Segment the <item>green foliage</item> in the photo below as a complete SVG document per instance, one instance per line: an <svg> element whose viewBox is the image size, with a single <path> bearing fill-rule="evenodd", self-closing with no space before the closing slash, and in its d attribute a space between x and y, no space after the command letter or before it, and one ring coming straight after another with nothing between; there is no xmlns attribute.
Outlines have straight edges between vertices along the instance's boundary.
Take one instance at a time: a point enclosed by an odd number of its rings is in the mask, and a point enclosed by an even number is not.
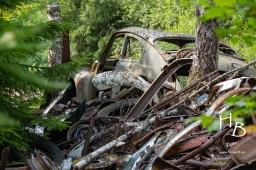
<svg viewBox="0 0 256 170"><path fill-rule="evenodd" d="M46 18L45 9L40 8L39 2L25 1L16 1L20 3L13 4L9 4L9 1L6 1L7 5L3 6L6 3L0 4L0 10L1 14L0 21L0 74L1 78L0 91L0 139L0 145L21 148L27 147L27 136L31 134L25 129L32 128L37 124L43 125L50 129L62 129L67 126L67 122L63 122L59 121L64 117L47 116L46 119L42 118L41 114L35 112L45 101L43 93L51 90L54 88L60 90L66 86L66 82L56 82L56 77L63 77L67 80L69 73L80 65L75 62L71 62L56 68L52 68L42 67L42 65L47 65L47 54L45 53L48 49L49 44L48 41L56 37L56 32L72 28L72 24L66 23L59 24L52 22L46 22L45 18L42 18L42 12L35 12L35 9L44 10L44 14ZM31 14L39 16L30 17L35 21L29 19L30 10L32 10Z"/></svg>
<svg viewBox="0 0 256 170"><path fill-rule="evenodd" d="M232 113L232 117L235 118L241 117L241 116L246 118L256 113L256 93L254 92L252 92L248 95L239 95L232 97L227 98L226 103L229 106L235 108L229 111L231 112ZM227 112L224 114L228 114Z"/></svg>
<svg viewBox="0 0 256 170"><path fill-rule="evenodd" d="M180 3L185 1L172 1L167 0L145 1L122 0L120 1L116 0L86 1L74 1L70 0L69 3L61 1L62 7L68 9L67 14L74 13L71 15L65 15L66 20L78 23L78 25L75 30L71 32L72 46L72 57L76 58L84 56L88 53L95 52L93 56L89 61L91 62L100 57L110 37L114 31L131 26L135 26L165 31L180 33L194 33L195 24L194 9L193 5L194 1L186 1L189 6L181 6ZM78 17L74 17L75 14Z"/></svg>
<svg viewBox="0 0 256 170"><path fill-rule="evenodd" d="M223 39L229 43L234 45L234 49L236 49L241 56L248 61L250 61L255 58L255 53L256 51L254 47L255 42L256 38L255 32L256 24L255 15L256 17L256 9L255 0L245 0L241 1L235 0L226 1L218 0L214 0L214 4L210 4L207 0L201 0L199 4L204 6L206 13L199 20L204 21L214 18L219 18L220 22L220 26L216 30L218 36Z"/></svg>
<svg viewBox="0 0 256 170"><path fill-rule="evenodd" d="M248 95L241 95L231 96L226 99L225 103L226 107L231 109L229 109L221 113L222 118L226 118L230 117L230 113L232 117L232 122L237 122L242 123L246 125L246 119L251 117L252 115L256 115L256 92L252 92ZM201 120L202 122L202 126L206 128L209 131L215 131L219 129L220 125L220 120L219 116L216 117L215 115L207 116L203 114L197 117L194 117L189 119L184 123L189 123L197 120ZM225 123L229 124L230 119L227 119Z"/></svg>

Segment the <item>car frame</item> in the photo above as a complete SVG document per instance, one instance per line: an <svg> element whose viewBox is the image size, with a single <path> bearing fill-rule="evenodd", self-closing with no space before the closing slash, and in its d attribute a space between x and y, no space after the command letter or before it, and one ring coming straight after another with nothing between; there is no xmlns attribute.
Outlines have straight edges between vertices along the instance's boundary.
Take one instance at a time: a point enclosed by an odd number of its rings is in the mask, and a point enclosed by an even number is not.
<svg viewBox="0 0 256 170"><path fill-rule="evenodd" d="M87 102L96 98L100 101L106 98L115 98L120 97L120 93L125 89L134 95L142 95L143 93L158 76L166 66L178 58L190 58L193 54L193 47L187 47L195 42L195 36L193 35L164 32L136 27L128 27L115 32L111 37L100 59L94 62L91 69L86 68L82 69L78 72L71 74L71 80L74 81L76 91L76 95L81 102L85 97ZM221 73L229 71L236 68L247 64L244 60L240 58L236 52L224 43L220 42L219 45L219 56L218 69ZM190 64L189 66L185 66L178 70L176 74L168 79L164 84L161 90L155 96L153 99L156 103L168 93L181 90L183 87L178 77L181 76L188 76L189 74ZM256 70L254 66L251 66L242 72L243 76L249 76L256 75ZM131 53L135 50L135 54ZM115 50L114 46L117 46Z"/></svg>

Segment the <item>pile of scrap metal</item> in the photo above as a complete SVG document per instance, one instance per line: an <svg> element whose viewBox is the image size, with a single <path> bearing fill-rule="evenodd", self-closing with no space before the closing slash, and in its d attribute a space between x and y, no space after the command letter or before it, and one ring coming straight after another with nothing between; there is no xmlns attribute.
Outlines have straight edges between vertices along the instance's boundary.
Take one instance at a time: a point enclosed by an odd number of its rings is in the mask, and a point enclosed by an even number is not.
<svg viewBox="0 0 256 170"><path fill-rule="evenodd" d="M254 159L256 159L254 144L256 134L247 134L242 137L234 135L236 124L223 124L219 130L210 133L201 126L202 122L199 120L188 125L184 124L185 119L204 114L207 116L214 115L220 115L229 108L225 106L224 102L227 97L242 94L246 95L255 91L256 83L255 78L245 77L232 78L235 72L240 72L248 67L242 67L220 75L218 71L212 73L179 91L174 93L152 106L149 103L158 90L163 84L167 78L173 74L172 69L174 65L180 65L184 62L192 62L188 59L181 59L174 62L167 67L157 78L140 98L131 110L120 115L97 116L98 111L93 111L91 115L87 120L87 124L88 130L83 141L72 149L67 156L73 159L72 167L75 169L144 169L232 169L238 169L248 167L254 167ZM119 102L120 110L125 106L125 102ZM255 118L252 117L248 122L255 123ZM92 128L97 128L101 128L98 132ZM86 121L79 122L84 126ZM104 126L106 122L112 124ZM254 60L250 65L255 64Z"/></svg>
<svg viewBox="0 0 256 170"><path fill-rule="evenodd" d="M61 169L65 170L78 169L170 169L178 170L183 169L238 169L255 167L256 161L255 147L256 134L246 134L240 137L235 133L240 126L235 123L223 123L218 131L208 132L200 119L194 122L185 123L188 119L202 115L220 117L222 113L230 109L224 102L227 97L239 94L247 95L256 90L256 74L255 61L247 63L240 59L234 50L220 42L219 69L184 88L179 80L180 76L188 76L188 72L192 62L190 49L186 48L188 44L194 43L194 36L166 33L139 28L131 27L116 32L111 38L99 62L94 62L91 69L84 69L77 73L72 74L70 79L75 88L76 97L65 103L60 101L63 97L72 90L65 88L59 95L43 112L43 116L47 114L62 115L71 115L67 120L73 123L67 130L60 132L48 130L50 141L39 138L33 140L33 154L27 155L25 163L6 165L9 153L9 147L3 150L1 165L1 169ZM41 135L46 129L39 126L30 130ZM246 124L256 124L256 119L254 115L246 120ZM141 55L140 59L134 52ZM173 49L175 44L179 49Z"/></svg>
<svg viewBox="0 0 256 170"><path fill-rule="evenodd" d="M81 117L81 119L72 125L67 132L66 140L58 141L54 141L56 146L62 151L61 161L56 159L51 152L42 152L45 151L38 146L37 154L32 157L27 158L25 164L17 164L5 166L7 162L9 148L5 148L2 154L1 167L7 169L61 169L65 170L76 169L169 169L177 170L184 169L234 169L255 168L256 160L255 147L256 137L256 133L241 135L234 135L238 124L231 123L223 124L218 131L208 132L202 125L201 119L187 124L184 123L186 119L204 114L207 116L214 115L218 116L223 112L230 108L223 103L227 97L239 94L247 95L256 90L256 80L251 77L240 77L232 78L235 73L240 72L256 62L256 60L244 66L220 75L218 70L202 78L198 81L178 91L171 94L154 105L150 103L154 96L165 81L170 76L177 70L171 70L176 65L181 65L184 63L191 63L191 59L179 59L168 65L149 87L139 99L132 98L124 100L107 100L101 103L95 101L77 103L74 99L68 103L76 103L79 107L74 107L72 117ZM247 119L247 123L256 124L254 114L252 117ZM55 112L64 106L59 105L55 105L50 112ZM61 111L66 113L71 109L67 106ZM107 116L105 111L108 111Z"/></svg>

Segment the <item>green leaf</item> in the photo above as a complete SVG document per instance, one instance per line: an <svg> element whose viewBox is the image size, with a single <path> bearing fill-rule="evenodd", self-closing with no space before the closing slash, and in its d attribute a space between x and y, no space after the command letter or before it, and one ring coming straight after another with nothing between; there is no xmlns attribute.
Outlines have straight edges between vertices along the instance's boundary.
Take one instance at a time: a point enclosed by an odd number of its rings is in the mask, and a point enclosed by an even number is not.
<svg viewBox="0 0 256 170"><path fill-rule="evenodd" d="M240 40L240 39L236 37L232 37L231 40L231 41L233 44L237 44Z"/></svg>
<svg viewBox="0 0 256 170"><path fill-rule="evenodd" d="M207 126L207 129L209 132L216 131L219 129L220 124L219 120L214 120L212 124L211 122L211 124Z"/></svg>
<svg viewBox="0 0 256 170"><path fill-rule="evenodd" d="M236 1L237 0L214 0L214 3L217 5L221 6L225 6L230 7L235 5Z"/></svg>
<svg viewBox="0 0 256 170"><path fill-rule="evenodd" d="M252 44L253 46L255 42L255 38L251 36L245 36L247 37L243 37L244 42L252 46Z"/></svg>
<svg viewBox="0 0 256 170"><path fill-rule="evenodd" d="M207 0L200 0L198 3L199 6L204 6L205 7L209 6L209 1Z"/></svg>
<svg viewBox="0 0 256 170"><path fill-rule="evenodd" d="M227 9L225 7L221 7L219 6L217 7L211 7L207 10L205 15L204 17L209 19L212 18L216 18L221 17L226 13Z"/></svg>
<svg viewBox="0 0 256 170"><path fill-rule="evenodd" d="M201 115L200 117L202 121L202 125L203 127L207 126L211 124L214 118L215 117L211 116Z"/></svg>
<svg viewBox="0 0 256 170"><path fill-rule="evenodd" d="M237 34L240 30L240 28L223 28L217 27L215 30L217 34L217 36L221 37L229 35L233 35Z"/></svg>
<svg viewBox="0 0 256 170"><path fill-rule="evenodd" d="M239 0L239 3L242 5L246 5L248 2L248 0Z"/></svg>
<svg viewBox="0 0 256 170"><path fill-rule="evenodd" d="M242 106L243 108L246 104L245 100L241 99L242 100L236 101L235 105L241 108Z"/></svg>
<svg viewBox="0 0 256 170"><path fill-rule="evenodd" d="M256 26L256 19L254 18L250 18L248 22L248 26L252 28L255 28Z"/></svg>
<svg viewBox="0 0 256 170"><path fill-rule="evenodd" d="M243 123L244 124L245 123L245 119L242 117L237 117L232 120L235 122Z"/></svg>

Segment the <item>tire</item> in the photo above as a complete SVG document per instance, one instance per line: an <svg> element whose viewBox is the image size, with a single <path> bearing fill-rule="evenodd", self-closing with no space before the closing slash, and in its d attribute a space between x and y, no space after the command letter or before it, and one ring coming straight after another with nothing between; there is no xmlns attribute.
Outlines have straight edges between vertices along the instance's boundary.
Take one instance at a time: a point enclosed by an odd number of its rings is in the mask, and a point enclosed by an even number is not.
<svg viewBox="0 0 256 170"><path fill-rule="evenodd" d="M51 158L54 162L56 164L59 166L61 166L62 163L65 158L65 157L61 150L55 145L51 142L40 136L33 136L32 138L31 136L32 144L31 142L32 148L38 149L42 152L44 153Z"/></svg>
<svg viewBox="0 0 256 170"><path fill-rule="evenodd" d="M121 116L129 113L129 112L137 102L138 100L138 98L133 98L126 100L118 101L115 103L109 105L103 108L97 113L97 117L104 116Z"/></svg>
<svg viewBox="0 0 256 170"><path fill-rule="evenodd" d="M77 137L78 141L80 141L84 140L84 139L86 135L87 129L89 129L89 123L86 121L79 121L75 123L69 128L69 129L67 133L67 140L70 140L75 137L76 139ZM96 127L93 127L92 135L94 135L98 133L98 131Z"/></svg>

